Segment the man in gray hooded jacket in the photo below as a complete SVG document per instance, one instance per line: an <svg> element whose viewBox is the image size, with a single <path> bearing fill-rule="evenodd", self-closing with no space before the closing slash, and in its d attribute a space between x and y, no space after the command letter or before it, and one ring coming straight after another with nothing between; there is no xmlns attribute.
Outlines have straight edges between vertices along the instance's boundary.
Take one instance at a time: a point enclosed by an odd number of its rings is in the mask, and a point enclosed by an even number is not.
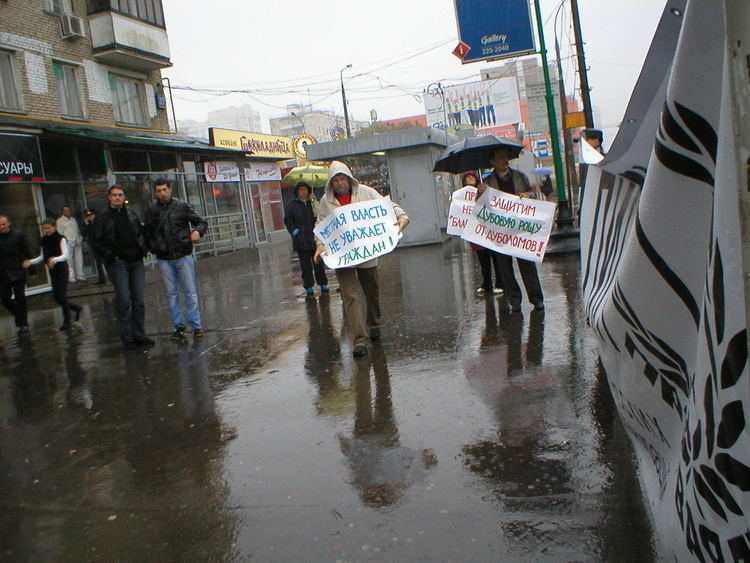
<svg viewBox="0 0 750 563"><path fill-rule="evenodd" d="M367 354L367 340L379 340L381 319L377 258L351 267L337 268L335 272L339 283L347 321L354 333L353 354L357 358ZM324 194L319 203L318 214L318 221L322 221L343 205L373 200L383 197L375 190L356 181L347 165L334 160L329 167L328 180ZM409 222L407 214L395 201L393 205L400 233ZM326 249L320 240L316 239L315 263L321 260L320 256ZM360 296L364 294L364 304ZM367 312L363 318L363 311Z"/></svg>

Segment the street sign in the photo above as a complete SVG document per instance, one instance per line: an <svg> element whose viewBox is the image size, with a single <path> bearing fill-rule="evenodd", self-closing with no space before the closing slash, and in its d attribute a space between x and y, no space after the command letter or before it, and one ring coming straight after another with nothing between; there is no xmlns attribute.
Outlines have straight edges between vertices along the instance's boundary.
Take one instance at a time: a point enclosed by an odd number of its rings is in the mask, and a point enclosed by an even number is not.
<svg viewBox="0 0 750 563"><path fill-rule="evenodd" d="M582 111L578 112L573 112L565 114L565 128L571 129L572 128L585 127L585 113Z"/></svg>
<svg viewBox="0 0 750 563"><path fill-rule="evenodd" d="M453 54L462 60L464 60L470 49L468 45L462 41L460 41L452 53Z"/></svg>
<svg viewBox="0 0 750 563"><path fill-rule="evenodd" d="M463 63L511 58L535 52L535 45L530 8L527 0L454 0L460 42L453 54L461 58Z"/></svg>

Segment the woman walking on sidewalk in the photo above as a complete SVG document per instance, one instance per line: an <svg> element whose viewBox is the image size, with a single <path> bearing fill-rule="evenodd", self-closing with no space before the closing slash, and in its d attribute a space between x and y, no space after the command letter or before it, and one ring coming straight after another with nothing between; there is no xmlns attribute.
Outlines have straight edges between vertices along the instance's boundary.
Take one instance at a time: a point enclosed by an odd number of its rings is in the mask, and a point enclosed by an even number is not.
<svg viewBox="0 0 750 563"><path fill-rule="evenodd" d="M63 323L58 330L64 331L70 328L71 319L70 315L71 309L75 314L75 322L80 318L81 307L68 301L67 293L69 270L68 262L69 248L65 237L58 233L56 229L56 223L54 219L48 218L41 224L44 235L40 240L41 254L32 260L31 264L35 265L45 261L50 271L50 278L55 302L61 306L63 314Z"/></svg>

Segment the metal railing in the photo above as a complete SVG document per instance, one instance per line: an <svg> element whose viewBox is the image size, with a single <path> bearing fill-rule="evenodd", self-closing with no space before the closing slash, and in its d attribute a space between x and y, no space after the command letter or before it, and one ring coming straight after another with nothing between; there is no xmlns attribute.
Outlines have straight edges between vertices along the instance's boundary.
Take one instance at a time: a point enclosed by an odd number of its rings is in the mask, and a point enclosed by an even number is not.
<svg viewBox="0 0 750 563"><path fill-rule="evenodd" d="M194 252L196 256L209 254L214 255L227 252L233 252L239 249L251 247L251 239L250 227L246 220L245 213L232 213L205 217L210 225L199 243L195 247Z"/></svg>

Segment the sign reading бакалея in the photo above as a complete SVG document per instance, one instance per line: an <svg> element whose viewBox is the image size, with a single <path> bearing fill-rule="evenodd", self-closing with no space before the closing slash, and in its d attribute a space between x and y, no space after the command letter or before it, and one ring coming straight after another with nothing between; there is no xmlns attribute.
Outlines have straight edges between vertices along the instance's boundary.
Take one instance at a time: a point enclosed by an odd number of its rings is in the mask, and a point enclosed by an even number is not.
<svg viewBox="0 0 750 563"><path fill-rule="evenodd" d="M536 262L542 262L551 230L556 204L527 197L521 197L493 189L488 187L476 201L471 215L466 222L461 237L466 240L505 254Z"/></svg>
<svg viewBox="0 0 750 563"><path fill-rule="evenodd" d="M398 232L397 222L390 196L379 199L345 205L338 208L325 219L316 225L314 232L326 247L326 251L322 256L327 267L334 269L354 266L391 252L396 246L402 234Z"/></svg>

